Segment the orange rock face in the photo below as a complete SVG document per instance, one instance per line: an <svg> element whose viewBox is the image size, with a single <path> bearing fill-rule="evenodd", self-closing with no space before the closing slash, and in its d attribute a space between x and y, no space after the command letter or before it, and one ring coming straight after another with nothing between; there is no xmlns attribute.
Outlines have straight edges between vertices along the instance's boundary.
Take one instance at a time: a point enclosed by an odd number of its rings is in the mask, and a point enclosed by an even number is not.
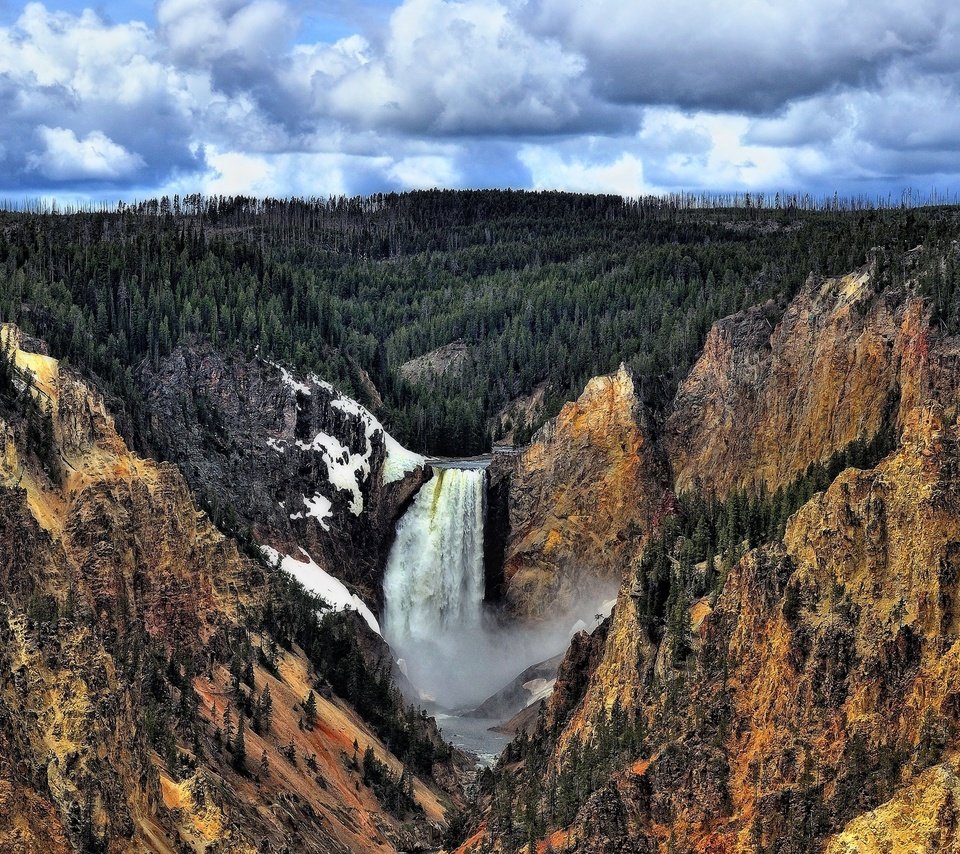
<svg viewBox="0 0 960 854"><path fill-rule="evenodd" d="M572 739L588 742L599 717L617 701L643 719L649 734L643 753L587 802L568 831L575 851L663 850L672 838L685 840L677 850L748 851L776 840L799 850L861 851L914 850L907 842L940 840L924 851L954 850L957 824L946 819L956 788L955 752L960 687L960 424L944 422L942 408L931 404L905 417L902 448L871 471L848 470L792 518L783 543L752 550L733 568L711 610L698 601L691 610L690 632L700 636L695 666L677 672L664 664L664 649L648 641L629 596L622 594L584 697L554 746L553 767L563 768ZM629 825L606 838L596 830L610 813L632 816ZM815 815L814 825L804 828L802 815Z"/></svg>
<svg viewBox="0 0 960 854"><path fill-rule="evenodd" d="M535 619L573 600L579 586L596 578L619 581L661 513L667 475L652 438L650 425L637 398L630 374L622 367L615 375L591 379L578 401L565 405L558 417L543 427L519 459L510 487L510 535L505 554L504 570L509 608L518 616Z"/></svg>
<svg viewBox="0 0 960 854"><path fill-rule="evenodd" d="M869 440L899 409L902 397L907 410L917 401L919 379L916 360L928 321L922 302L876 288L868 269L839 278L809 281L778 322L772 306L750 309L714 324L702 355L679 390L665 428L665 442L678 493L698 486L724 496L731 488L755 486L763 481L771 491L790 482L811 463L821 461L858 438Z"/></svg>
<svg viewBox="0 0 960 854"><path fill-rule="evenodd" d="M960 346L931 326L927 305L907 289L880 288L867 271L809 284L780 318L773 305L752 309L714 325L700 360L682 386L660 436L676 493L697 488L722 497L736 487L787 485L813 463L888 426L894 430L898 447L871 470L847 469L791 517L782 540L754 548L732 563L718 590L689 604L685 659L677 664L665 628L639 614L627 545L619 547L624 583L612 619L592 640L579 637L561 670L570 689L552 699L547 718L560 732L547 738L546 783L586 752L597 751L601 724L616 706L641 734L642 748L613 769L565 827L546 826L559 851L587 854L666 851L735 852L763 850L853 852L958 850L957 757L960 746ZM598 466L612 444L606 434L572 430L574 423L606 423L602 403L591 420L582 410L583 397L547 435L555 443L530 449L549 491L536 494L549 507L564 495L565 454L587 453ZM652 509L664 494L661 480L647 477L657 488L634 502ZM610 541L626 530L620 518L601 529ZM617 488L601 477L580 476L615 494ZM649 432L642 444L647 460L656 460ZM559 442L569 434L578 451Z"/></svg>
<svg viewBox="0 0 960 854"><path fill-rule="evenodd" d="M857 439L868 441L887 425L902 430L904 416L925 400L954 401L960 388L960 345L935 336L925 302L901 289L879 286L868 267L845 277L810 281L783 313L772 304L752 308L714 324L699 360L679 390L661 430L656 428L638 400L628 371L591 380L581 397L545 426L517 461L509 488L509 533L503 565L507 603L515 616L533 620L573 599L577 587L589 578L622 579L671 504L672 494L694 490L724 497L731 489L764 486L772 492Z"/></svg>

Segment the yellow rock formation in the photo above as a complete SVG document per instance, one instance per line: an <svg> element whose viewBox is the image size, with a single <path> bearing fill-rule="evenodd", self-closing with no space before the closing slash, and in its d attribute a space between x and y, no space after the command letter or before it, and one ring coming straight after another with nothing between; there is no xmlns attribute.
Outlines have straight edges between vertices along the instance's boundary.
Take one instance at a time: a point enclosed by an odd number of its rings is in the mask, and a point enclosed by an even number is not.
<svg viewBox="0 0 960 854"><path fill-rule="evenodd" d="M559 415L539 432L520 459L512 479L510 506L511 536L507 545L504 568L508 602L515 614L532 619L544 615L545 609L555 612L574 599L579 585L594 577L620 582L624 568L637 554L660 514L666 479L629 372L623 366L616 374L591 380L578 400L565 405Z"/></svg>

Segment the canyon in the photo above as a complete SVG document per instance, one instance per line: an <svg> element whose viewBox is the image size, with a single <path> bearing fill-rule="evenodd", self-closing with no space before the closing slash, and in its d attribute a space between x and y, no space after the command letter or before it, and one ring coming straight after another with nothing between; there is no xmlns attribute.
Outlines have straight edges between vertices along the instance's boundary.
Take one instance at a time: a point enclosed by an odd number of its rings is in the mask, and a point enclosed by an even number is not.
<svg viewBox="0 0 960 854"><path fill-rule="evenodd" d="M306 643L313 638L290 623L329 606L292 591L245 543L221 533L197 505L179 469L135 455L117 432L103 396L74 371L46 355L42 344L5 325L1 335L15 393L3 400L0 522L3 655L0 847L14 851L236 850L380 851L437 846L447 812L460 796L454 758L429 719L410 713L382 677L390 656L360 619L328 610L328 639L343 638L352 676L382 696L379 722L363 718L349 701L331 691ZM404 767L387 744L401 732L425 759L420 768ZM393 812L382 804L396 787Z"/></svg>
<svg viewBox="0 0 960 854"><path fill-rule="evenodd" d="M592 385L534 440L509 477L522 493L511 509L523 508L528 477L541 489L536 511L512 520L505 552L540 568L551 596L563 585L570 557L549 558L565 538L611 546L581 551L579 564L603 574L607 555L618 552L622 586L613 615L598 630L574 638L538 725L528 719L488 784L462 852L525 850L531 839L553 851L948 851L960 844L953 808L954 753L958 728L957 618L958 446L958 342L931 323L928 304L906 283L892 284L871 265L844 277L811 280L783 311L766 304L714 323L702 354L659 423L625 396L611 416L608 397L591 411L606 429L584 430L586 444L605 461L592 479L557 451L545 464L542 453L599 390L625 384L620 373ZM587 479L606 491L590 495L589 506L605 509L585 536L580 515L566 512L569 486ZM681 517L702 513L692 539L711 526L706 562L700 561ZM781 533L769 533L762 520L789 499L798 502ZM618 513L624 493L610 467L618 453L636 499ZM561 529L531 544L525 518ZM724 546L724 528L739 516L744 524ZM520 602L529 588L522 571L515 575ZM719 580L709 581L716 536ZM855 461L831 474L836 459ZM555 482L544 472L568 472ZM891 433L890 448L875 439Z"/></svg>
<svg viewBox="0 0 960 854"><path fill-rule="evenodd" d="M321 378L266 358L225 352L200 337L136 368L144 402L132 413L17 327L2 327L12 389L2 401L0 538L4 678L0 691L0 843L16 851L251 850L520 852L950 851L960 846L955 807L960 700L960 344L935 318L916 280L930 260L922 248L904 254L896 278L877 259L843 276L812 276L788 302L765 301L713 323L700 354L666 405L656 406L627 365L594 379L526 444L476 461L433 459L408 451L382 427L374 393L362 405ZM499 724L513 739L489 769L447 742L452 721L472 712Z"/></svg>

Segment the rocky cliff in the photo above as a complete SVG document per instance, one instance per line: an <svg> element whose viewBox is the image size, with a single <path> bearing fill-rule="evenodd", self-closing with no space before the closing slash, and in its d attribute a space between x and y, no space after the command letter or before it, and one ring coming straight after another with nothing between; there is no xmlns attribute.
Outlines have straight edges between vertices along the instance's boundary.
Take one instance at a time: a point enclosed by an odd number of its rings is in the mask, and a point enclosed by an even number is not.
<svg viewBox="0 0 960 854"><path fill-rule="evenodd" d="M499 549L489 557L488 577L499 580L511 612L525 620L542 616L542 603L562 604L573 597L576 585L590 578L622 579L650 536L672 511L676 494L707 494L721 500L737 488L771 494L790 485L804 472L858 442L865 445L885 432L895 437L907 415L925 400L955 401L960 385L960 347L931 326L930 308L910 284L893 284L870 265L847 276L825 279L811 277L785 310L770 301L714 323L703 351L665 414L645 412L626 370L590 381L582 396L545 425L519 457L495 462L491 473L498 538L506 531L501 580L492 564L500 562ZM922 252L906 255L907 270L918 265Z"/></svg>
<svg viewBox="0 0 960 854"><path fill-rule="evenodd" d="M313 605L297 611L298 596L280 596L271 569L241 553L194 504L189 487L175 466L134 456L118 435L103 399L78 375L42 353L43 347L7 325L0 333L0 443L0 849L14 851L238 851L389 852L435 845L449 799L430 780L406 774L384 741L393 734L385 722L376 730L324 684L317 662L292 641L290 616L296 613L301 638ZM407 726L407 740L427 738L428 724L415 717ZM355 680L367 679L361 657L352 664ZM370 753L362 768L353 744ZM313 710L305 705L311 690L316 691ZM267 616L277 635L262 628Z"/></svg>
<svg viewBox="0 0 960 854"><path fill-rule="evenodd" d="M931 341L929 309L902 285L896 287L877 280L870 266L846 276L821 280L812 276L781 317L773 304L753 308L715 323L701 356L679 390L664 428L664 445L671 464L675 490L708 489L723 497L731 488L764 485L772 492L788 484L812 463L821 462L856 440L869 440L883 428L898 421L916 405L930 384L952 384L944 372L946 352L932 366L925 357Z"/></svg>
<svg viewBox="0 0 960 854"><path fill-rule="evenodd" d="M651 536L620 534L644 554L621 560L623 586L612 618L590 638L576 638L561 669L542 730L518 736L481 798L472 844L508 852L536 841L537 849L570 852L957 851L956 758L960 735L960 543L960 442L957 343L932 324L928 306L909 281L895 286L868 268L841 279L812 280L783 313L768 303L715 324L701 357L678 393L661 429L648 432L648 444L660 444L671 489ZM864 443L885 429L893 433L893 451L872 458ZM564 494L566 479L543 477L551 496ZM576 442L551 448L556 470ZM826 460L854 461L835 476ZM660 485L644 499L665 502Z"/></svg>
<svg viewBox="0 0 960 854"><path fill-rule="evenodd" d="M557 417L546 424L514 463L510 477L508 505L508 539L505 547L503 569L506 604L514 615L534 620L561 609L577 597L579 588L597 579L619 580L661 515L667 484L666 468L653 438L651 423L637 396L630 373L623 366L616 374L591 380L578 400L565 406Z"/></svg>
<svg viewBox="0 0 960 854"><path fill-rule="evenodd" d="M569 851L693 850L732 851L767 850L775 841L781 851L884 849L848 848L865 836L893 844L904 814L915 816L908 838L940 840L927 850L948 850L957 843L955 824L945 820L955 773L950 757L956 745L960 690L960 628L955 601L960 591L957 534L960 511L958 424L944 422L940 408L917 410L906 425L901 450L870 471L848 470L792 518L783 543L750 551L733 567L713 607L699 617L693 610L688 630L699 636L696 654L681 667L664 666L663 651L646 641L632 600L621 598L604 650L577 714L556 743L553 761L560 770L570 760L571 743L589 743L616 701L642 737L628 766L615 773L582 805L564 837ZM912 801L923 778L930 782L929 806Z"/></svg>
<svg viewBox="0 0 960 854"><path fill-rule="evenodd" d="M158 456L176 463L216 520L229 530L248 531L253 540L300 561L312 560L332 574L356 587L375 608L382 598L382 571L397 519L429 474L422 458L403 449L367 410L315 376L296 377L284 368L262 360L225 356L200 340L191 347L177 348L154 369L146 363L140 373L146 394L147 423L139 425L144 444Z"/></svg>

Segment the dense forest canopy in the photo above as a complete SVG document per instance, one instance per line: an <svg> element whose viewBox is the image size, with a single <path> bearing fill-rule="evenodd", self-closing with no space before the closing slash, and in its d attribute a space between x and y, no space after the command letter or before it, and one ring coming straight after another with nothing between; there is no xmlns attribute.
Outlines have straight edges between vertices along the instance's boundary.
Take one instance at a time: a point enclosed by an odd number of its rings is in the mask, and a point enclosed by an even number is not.
<svg viewBox="0 0 960 854"><path fill-rule="evenodd" d="M374 404L367 374L383 397L382 419L411 448L442 454L473 453L490 446L490 418L512 400L548 383L547 415L578 393L588 378L628 363L650 404L662 407L694 360L713 320L769 298L784 304L810 273L832 275L858 268L876 246L890 259L919 244L945 248L960 234L960 207L892 207L741 197L726 205L697 203L688 198L625 200L620 197L502 191L432 191L330 200L266 200L191 196L68 214L39 210L0 213L0 316L48 340L54 354L98 374L135 414L138 407L137 366L145 359L155 361L198 334L241 354L259 353L317 373L369 405ZM403 379L398 369L405 361L462 338L468 349L464 367L420 386ZM957 316L957 271L952 261L931 280L931 292L946 323Z"/></svg>

